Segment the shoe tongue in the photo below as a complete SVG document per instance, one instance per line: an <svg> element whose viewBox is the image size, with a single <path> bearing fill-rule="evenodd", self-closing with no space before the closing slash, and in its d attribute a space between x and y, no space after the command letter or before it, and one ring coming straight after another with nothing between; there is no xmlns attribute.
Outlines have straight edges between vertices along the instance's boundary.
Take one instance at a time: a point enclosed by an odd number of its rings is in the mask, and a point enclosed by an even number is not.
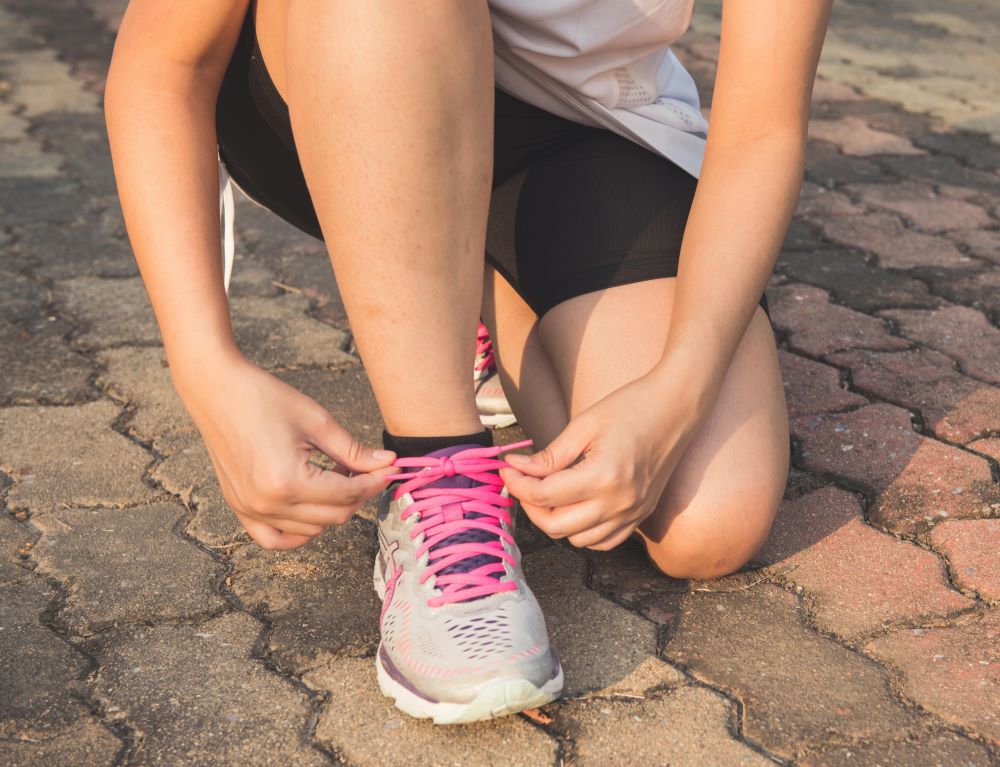
<svg viewBox="0 0 1000 767"><path fill-rule="evenodd" d="M496 535L484 530L474 529L452 535L440 542L439 547L461 543L488 542L496 540ZM497 561L497 557L486 555L474 555L441 570L441 575L469 572L477 568ZM443 477L425 486L431 488L470 488L482 486L482 484L461 473L450 477ZM484 447L477 444L464 444L437 450L426 454L426 457L446 458L464 450ZM454 503L454 511L468 519L473 519L484 516L475 512L461 512L461 507ZM446 519L455 513L446 506L444 510ZM492 574L492 577L499 579L501 574Z"/></svg>

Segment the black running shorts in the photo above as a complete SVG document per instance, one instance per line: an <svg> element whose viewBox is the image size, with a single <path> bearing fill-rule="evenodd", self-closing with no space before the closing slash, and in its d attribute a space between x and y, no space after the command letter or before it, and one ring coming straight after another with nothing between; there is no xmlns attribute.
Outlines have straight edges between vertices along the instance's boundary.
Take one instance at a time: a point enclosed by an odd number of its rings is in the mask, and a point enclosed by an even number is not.
<svg viewBox="0 0 1000 767"><path fill-rule="evenodd" d="M681 243L697 180L670 161L610 131L578 124L547 112L495 88L495 130L493 191L487 231L486 261L503 275L539 317L557 304L579 295L637 281L676 276ZM251 198L313 237L323 239L295 148L287 107L271 80L257 44L251 9L248 14L217 101L217 132L220 155L233 179ZM767 312L765 297L759 301Z"/></svg>

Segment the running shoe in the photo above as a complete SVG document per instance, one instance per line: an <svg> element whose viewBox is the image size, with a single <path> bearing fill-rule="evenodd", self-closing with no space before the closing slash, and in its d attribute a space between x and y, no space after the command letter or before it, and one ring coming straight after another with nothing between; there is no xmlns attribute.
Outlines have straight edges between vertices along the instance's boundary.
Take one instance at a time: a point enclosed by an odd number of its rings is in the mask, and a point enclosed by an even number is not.
<svg viewBox="0 0 1000 767"><path fill-rule="evenodd" d="M379 551L374 570L374 586L383 603L380 621L381 641L376 662L379 687L403 711L417 718L432 718L436 724L462 723L502 716L542 705L554 699L563 686L563 672L549 641L542 612L522 573L520 553L512 535L514 505L497 470L505 463L495 458L502 452L529 445L531 440L500 447L462 445L435 451L421 457L397 459L395 466L409 470L391 476L395 481L379 498L377 519Z"/></svg>
<svg viewBox="0 0 1000 767"><path fill-rule="evenodd" d="M503 428L511 426L517 422L502 388L496 365L492 342L485 324L480 321L477 333L477 344L474 377L477 404L480 420L484 426L492 428Z"/></svg>

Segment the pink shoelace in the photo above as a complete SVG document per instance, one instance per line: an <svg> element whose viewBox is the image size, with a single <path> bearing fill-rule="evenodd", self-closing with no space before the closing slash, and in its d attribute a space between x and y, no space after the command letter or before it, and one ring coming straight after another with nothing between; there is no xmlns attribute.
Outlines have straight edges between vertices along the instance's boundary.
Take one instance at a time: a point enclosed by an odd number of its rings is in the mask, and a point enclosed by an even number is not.
<svg viewBox="0 0 1000 767"><path fill-rule="evenodd" d="M488 331L484 323L480 321L478 325L476 355L477 359L481 357L475 367L476 373L482 378L486 377L495 367L495 357L493 349L493 344Z"/></svg>
<svg viewBox="0 0 1000 767"><path fill-rule="evenodd" d="M504 484L497 471L505 462L495 458L501 453L532 445L532 439L508 445L466 449L447 457L410 457L397 459L394 465L401 468L413 468L418 470L391 475L390 480L406 480L395 489L394 499L409 492L414 500L400 515L404 520L415 514L420 518L410 532L412 539L424 533L425 539L415 554L418 559L428 552L428 563L419 576L420 584L436 575L435 585L442 593L428 601L428 606L435 607L517 589L515 582L497 577L505 571L505 563L515 567L515 559L504 547L504 542L514 546L514 539L501 525L511 526L510 509L515 501L500 494ZM460 475L482 484L473 488L443 487L425 487L439 479ZM437 575L444 569L481 555L489 555L491 562L467 571ZM452 536L475 530L489 533L489 540L441 544Z"/></svg>

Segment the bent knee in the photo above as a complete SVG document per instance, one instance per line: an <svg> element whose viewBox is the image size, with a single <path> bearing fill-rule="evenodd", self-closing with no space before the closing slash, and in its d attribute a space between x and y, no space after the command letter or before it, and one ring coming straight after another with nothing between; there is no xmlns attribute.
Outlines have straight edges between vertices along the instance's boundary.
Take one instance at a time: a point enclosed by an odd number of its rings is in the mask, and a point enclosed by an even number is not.
<svg viewBox="0 0 1000 767"><path fill-rule="evenodd" d="M745 565L762 546L769 532L780 501L773 493L766 492L728 501L724 504L716 503L709 508L692 504L674 515L663 534L656 539L644 533L643 540L649 557L655 566L668 576L679 579L710 579L732 574Z"/></svg>

